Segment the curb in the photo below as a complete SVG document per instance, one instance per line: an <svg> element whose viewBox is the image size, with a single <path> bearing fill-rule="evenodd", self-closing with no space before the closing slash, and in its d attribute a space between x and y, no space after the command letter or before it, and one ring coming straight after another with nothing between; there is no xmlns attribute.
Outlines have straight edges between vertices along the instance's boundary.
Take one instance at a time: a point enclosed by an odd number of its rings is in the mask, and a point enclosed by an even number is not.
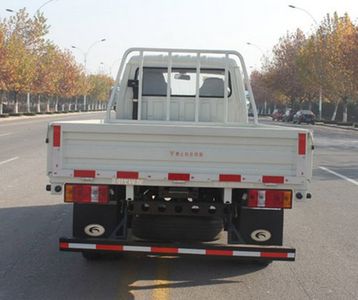
<svg viewBox="0 0 358 300"><path fill-rule="evenodd" d="M316 121L315 125L314 124L312 128L316 127L315 126L319 126L333 128L345 130L356 131L358 131L358 128L356 128L352 126L345 126L333 124L326 124L322 122L318 121ZM262 117L259 119L266 121L270 121L272 120L268 117ZM286 123L282 122L280 122L284 124ZM292 124L290 121L289 124ZM273 124L276 125L276 123Z"/></svg>
<svg viewBox="0 0 358 300"><path fill-rule="evenodd" d="M20 120L24 120L42 118L49 118L59 116L65 116L63 115L69 116L83 114L92 114L104 112L106 111L84 111L82 112L71 112L47 114L45 113L43 114L27 115L11 116L0 118L0 124L9 121Z"/></svg>
<svg viewBox="0 0 358 300"><path fill-rule="evenodd" d="M358 128L356 128L352 126L341 126L332 124L316 123L315 126L318 126L327 127L341 129L345 130L358 131Z"/></svg>

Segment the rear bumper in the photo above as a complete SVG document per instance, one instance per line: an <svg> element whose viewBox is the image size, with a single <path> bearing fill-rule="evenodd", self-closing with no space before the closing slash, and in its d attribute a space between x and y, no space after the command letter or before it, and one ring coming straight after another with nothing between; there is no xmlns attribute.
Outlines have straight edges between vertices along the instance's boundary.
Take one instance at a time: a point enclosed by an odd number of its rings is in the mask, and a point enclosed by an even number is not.
<svg viewBox="0 0 358 300"><path fill-rule="evenodd" d="M84 239L60 238L59 247L61 251L72 251L111 252L127 252L146 253L162 255L190 255L213 256L218 256L225 257L230 256L243 259L268 260L295 261L296 250L292 248L265 246L251 246L245 245L225 246L213 244L188 245L178 247L178 243L174 245L137 242L130 242L113 240L93 239Z"/></svg>

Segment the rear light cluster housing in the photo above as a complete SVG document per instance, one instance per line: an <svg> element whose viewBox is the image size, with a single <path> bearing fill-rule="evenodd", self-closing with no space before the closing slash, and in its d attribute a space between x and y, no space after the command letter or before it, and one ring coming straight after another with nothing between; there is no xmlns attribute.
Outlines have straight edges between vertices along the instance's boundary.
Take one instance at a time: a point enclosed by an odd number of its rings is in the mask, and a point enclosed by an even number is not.
<svg viewBox="0 0 358 300"><path fill-rule="evenodd" d="M288 209L292 208L292 190L249 190L248 192L247 207L258 208L283 208Z"/></svg>
<svg viewBox="0 0 358 300"><path fill-rule="evenodd" d="M95 185L73 184L66 184L65 186L64 201L70 203L90 203L107 204L109 201L109 185Z"/></svg>

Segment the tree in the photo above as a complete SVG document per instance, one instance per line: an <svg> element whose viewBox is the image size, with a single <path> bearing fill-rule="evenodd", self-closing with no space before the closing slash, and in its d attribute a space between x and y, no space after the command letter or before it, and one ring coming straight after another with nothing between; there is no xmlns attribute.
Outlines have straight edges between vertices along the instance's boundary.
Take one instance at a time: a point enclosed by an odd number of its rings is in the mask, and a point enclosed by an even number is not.
<svg viewBox="0 0 358 300"><path fill-rule="evenodd" d="M77 65L73 57L70 52L66 51L62 52L59 52L57 69L60 75L58 80L57 85L56 95L63 97L69 98L75 96L78 91L77 85L80 79L81 75L81 66Z"/></svg>
<svg viewBox="0 0 358 300"><path fill-rule="evenodd" d="M269 86L267 78L264 77L268 74L264 74L256 70L251 73L250 78L252 88L255 98L256 105L257 105L260 111L260 106L262 112L262 108L264 108L264 112L267 113L267 106L271 107L273 104L275 107L277 96L273 90Z"/></svg>
<svg viewBox="0 0 358 300"><path fill-rule="evenodd" d="M39 12L32 18L31 18L24 7L18 11L15 15L10 17L8 21L4 23L6 28L6 38L9 39L13 36L17 36L18 38L22 40L27 49L33 53L37 53L43 50L43 46L47 43L45 37L48 32L49 27L46 22L47 21L43 14Z"/></svg>
<svg viewBox="0 0 358 300"><path fill-rule="evenodd" d="M317 30L307 37L299 29L293 34L288 34L279 40L278 44L273 49L272 58L263 64L261 76L252 78L257 90L260 92L264 83L276 94L275 101L279 99L287 104L301 106L307 101L311 110L313 100L317 98L319 90L323 90L324 101L336 103L335 111L332 117L334 119L337 112L339 102L343 104L343 121L346 122L348 118L348 104L358 105L358 28L346 14L340 18L335 12L331 17L328 13ZM260 101L260 97L256 97Z"/></svg>
<svg viewBox="0 0 358 300"><path fill-rule="evenodd" d="M296 62L297 64L299 77L301 82L304 87L305 100L307 100L309 104L309 110L312 110L312 103L315 98L317 98L320 89L322 89L322 77L323 79L322 60L317 45L316 37L312 34L304 43L297 54Z"/></svg>
<svg viewBox="0 0 358 300"><path fill-rule="evenodd" d="M3 24L0 24L0 92L1 91L5 90L5 79L6 73L3 66L5 63L5 35L3 26L1 26Z"/></svg>
<svg viewBox="0 0 358 300"><path fill-rule="evenodd" d="M47 34L47 29L46 20L41 13L34 18L30 18L25 9L21 9L13 16L1 23L2 33L2 46L1 81L1 89L15 92L15 105L14 112L17 113L18 109L18 101L17 97L18 93L26 93L32 91L33 82L36 71L36 67L37 57L39 53L43 48L45 34Z"/></svg>
<svg viewBox="0 0 358 300"><path fill-rule="evenodd" d="M30 17L25 8L21 9L13 16L0 22L0 91L6 91L18 93L27 93L36 94L38 98L38 108L40 105L40 97L46 96L48 100L47 105L48 110L50 98L56 97L58 103L59 98L67 100L80 95L86 95L93 86L84 73L82 66L77 63L71 53L66 50L62 50L52 42L46 39L49 27L46 19L42 13L37 13L34 17ZM96 97L103 98L102 94L101 87L96 85L94 92ZM17 98L15 95L15 112L17 112ZM108 83L102 80L105 90Z"/></svg>
<svg viewBox="0 0 358 300"><path fill-rule="evenodd" d="M100 74L96 74L98 75L90 75L88 80L91 86L90 90L89 91L89 96L90 96L92 100L98 101L102 101L102 102L107 100L109 96L109 94L114 83L113 79L110 77L106 75Z"/></svg>
<svg viewBox="0 0 358 300"><path fill-rule="evenodd" d="M6 43L4 64L3 65L3 70L6 74L5 79L5 89L8 91L15 91L15 107L14 112L17 113L18 111L18 100L17 96L19 92L24 93L31 91L32 82L35 72L35 67L36 59L34 55L28 51L27 52L26 46L19 36L13 35Z"/></svg>
<svg viewBox="0 0 358 300"><path fill-rule="evenodd" d="M0 22L0 114L4 113L3 112L3 101L4 91L6 91L5 77L7 74L6 75L6 70L4 69L5 59L5 44L4 40L5 36L4 32L4 28Z"/></svg>
<svg viewBox="0 0 358 300"><path fill-rule="evenodd" d="M357 46L358 48L357 37L358 32L357 28L352 22L347 14L340 18L335 12L333 16L327 15L321 25L318 33L317 34L320 40L321 53L324 61L325 82L325 86L331 97L335 97L338 99L335 112L336 112L340 100L343 104L343 122L347 122L348 112L348 103L352 102L356 99L358 86L357 69Z"/></svg>
<svg viewBox="0 0 358 300"><path fill-rule="evenodd" d="M300 102L305 99L306 91L300 75L300 70L298 64L298 58L302 48L305 43L305 36L301 30L298 29L294 34L288 34L284 37L280 39L279 43L273 48L273 59L267 63L263 67L269 85L271 89L277 92L277 93L283 101L289 100L291 107L296 102Z"/></svg>

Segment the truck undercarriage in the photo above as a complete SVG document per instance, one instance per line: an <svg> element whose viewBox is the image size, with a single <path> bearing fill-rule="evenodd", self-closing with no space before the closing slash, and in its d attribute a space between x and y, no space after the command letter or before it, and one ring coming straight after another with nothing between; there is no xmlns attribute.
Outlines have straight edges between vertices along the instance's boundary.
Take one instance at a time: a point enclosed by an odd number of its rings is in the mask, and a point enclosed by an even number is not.
<svg viewBox="0 0 358 300"><path fill-rule="evenodd" d="M147 252L161 254L189 254L231 256L265 260L295 260L295 249L282 247L283 209L277 208L248 208L248 191L241 189L233 189L233 203L223 203L223 190L211 188L154 187L144 186L135 188L135 198L130 200L125 200L125 186L109 186L108 191L109 195L107 203L75 203L73 207L73 238L61 238L60 243L60 249L66 251L79 251L86 252L90 251L115 252ZM66 193L69 197L80 197L76 200L82 199L79 192L72 191L77 185L66 186ZM265 234L269 234L270 238L266 240ZM68 190L69 186L73 196Z"/></svg>

